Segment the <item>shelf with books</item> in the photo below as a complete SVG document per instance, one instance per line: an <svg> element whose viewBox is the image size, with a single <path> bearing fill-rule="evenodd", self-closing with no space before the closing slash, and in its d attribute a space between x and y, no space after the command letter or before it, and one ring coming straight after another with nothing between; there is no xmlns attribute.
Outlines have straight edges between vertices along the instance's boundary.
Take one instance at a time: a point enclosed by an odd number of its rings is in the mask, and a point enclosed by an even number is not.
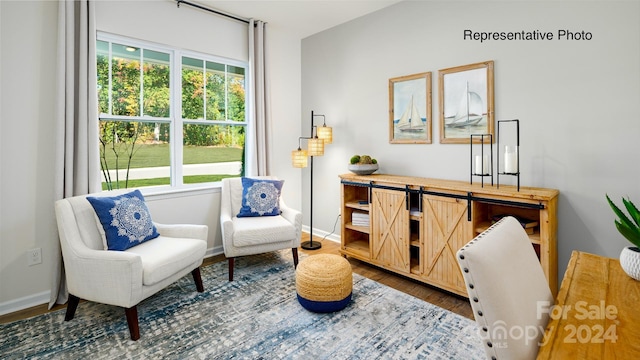
<svg viewBox="0 0 640 360"><path fill-rule="evenodd" d="M370 256L370 245L369 241L370 235L370 205L368 200L369 194L367 187L359 186L352 186L344 185L341 190L342 194L341 221L342 219L341 243L341 250L344 254L348 254L360 259L368 259Z"/></svg>

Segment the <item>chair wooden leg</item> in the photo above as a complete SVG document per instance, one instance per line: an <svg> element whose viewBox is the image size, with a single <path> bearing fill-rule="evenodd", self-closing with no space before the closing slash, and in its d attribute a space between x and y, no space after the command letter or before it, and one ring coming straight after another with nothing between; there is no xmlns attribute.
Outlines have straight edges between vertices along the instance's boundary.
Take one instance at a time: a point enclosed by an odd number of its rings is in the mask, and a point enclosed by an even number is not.
<svg viewBox="0 0 640 360"><path fill-rule="evenodd" d="M198 292L203 292L204 290L203 284L202 282L200 268L196 268L192 271L192 275L195 282L196 286Z"/></svg>
<svg viewBox="0 0 640 360"><path fill-rule="evenodd" d="M292 252L294 261L294 268L297 268L298 262L298 249L296 248L292 248Z"/></svg>
<svg viewBox="0 0 640 360"><path fill-rule="evenodd" d="M79 298L71 294L69 294L69 298L68 300L66 313L64 321L69 321L73 319L78 305L80 300Z"/></svg>
<svg viewBox="0 0 640 360"><path fill-rule="evenodd" d="M129 329L130 331L131 340L135 341L139 339L140 337L138 318L137 310L137 306L134 306L130 308L125 308L125 311Z"/></svg>
<svg viewBox="0 0 640 360"><path fill-rule="evenodd" d="M229 281L233 281L234 273L234 266L235 258L233 257L229 257L231 258L228 258L229 279Z"/></svg>

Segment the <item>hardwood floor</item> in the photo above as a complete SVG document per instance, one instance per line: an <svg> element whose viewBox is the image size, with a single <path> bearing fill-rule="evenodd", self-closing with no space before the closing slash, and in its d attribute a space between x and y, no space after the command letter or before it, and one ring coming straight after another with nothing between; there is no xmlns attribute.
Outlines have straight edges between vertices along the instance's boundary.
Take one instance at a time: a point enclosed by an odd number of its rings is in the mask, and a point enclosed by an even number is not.
<svg viewBox="0 0 640 360"><path fill-rule="evenodd" d="M395 274L352 258L347 258L352 266L353 272L433 304L468 318L473 319L473 314L468 299L448 293L431 286ZM0 316L0 323L7 323L18 320L27 318L49 312L46 304L44 304L16 312ZM340 243L314 237L314 241L321 241L323 245L321 249L311 251L299 249L299 251L309 255L313 255L327 253L339 255ZM205 259L203 266L226 260L224 255L218 255ZM309 241L309 233L303 233L302 237L302 241ZM51 311L62 309L67 305L56 305Z"/></svg>

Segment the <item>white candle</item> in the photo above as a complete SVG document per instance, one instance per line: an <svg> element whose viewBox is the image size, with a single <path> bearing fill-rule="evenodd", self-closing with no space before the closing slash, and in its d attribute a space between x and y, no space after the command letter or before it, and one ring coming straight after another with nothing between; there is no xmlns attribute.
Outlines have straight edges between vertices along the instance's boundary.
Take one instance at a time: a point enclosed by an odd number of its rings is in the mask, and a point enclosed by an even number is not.
<svg viewBox="0 0 640 360"><path fill-rule="evenodd" d="M476 154L475 159L474 173L480 175L485 175L489 174L489 167L488 156L486 155L481 156Z"/></svg>
<svg viewBox="0 0 640 360"><path fill-rule="evenodd" d="M514 174L518 172L518 163L517 146L511 146L507 145L505 148L505 164L504 171L505 173Z"/></svg>

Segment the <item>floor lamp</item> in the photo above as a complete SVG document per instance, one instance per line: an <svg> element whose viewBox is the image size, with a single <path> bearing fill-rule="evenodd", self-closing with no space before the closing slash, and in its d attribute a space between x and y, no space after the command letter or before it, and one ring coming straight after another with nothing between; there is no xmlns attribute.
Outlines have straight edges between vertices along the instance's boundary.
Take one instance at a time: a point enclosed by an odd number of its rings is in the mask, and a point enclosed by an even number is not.
<svg viewBox="0 0 640 360"><path fill-rule="evenodd" d="M292 165L297 168L304 168L308 166L308 159L310 156L310 228L310 240L302 243L301 248L308 250L315 250L321 248L321 242L313 242L313 160L314 156L322 156L324 153L324 144L332 144L332 128L326 126L325 115L314 114L311 110L311 137L299 137L299 146L297 150L292 151ZM314 126L313 122L315 117L323 117L323 125L320 127ZM308 139L308 150L301 149L301 139Z"/></svg>

